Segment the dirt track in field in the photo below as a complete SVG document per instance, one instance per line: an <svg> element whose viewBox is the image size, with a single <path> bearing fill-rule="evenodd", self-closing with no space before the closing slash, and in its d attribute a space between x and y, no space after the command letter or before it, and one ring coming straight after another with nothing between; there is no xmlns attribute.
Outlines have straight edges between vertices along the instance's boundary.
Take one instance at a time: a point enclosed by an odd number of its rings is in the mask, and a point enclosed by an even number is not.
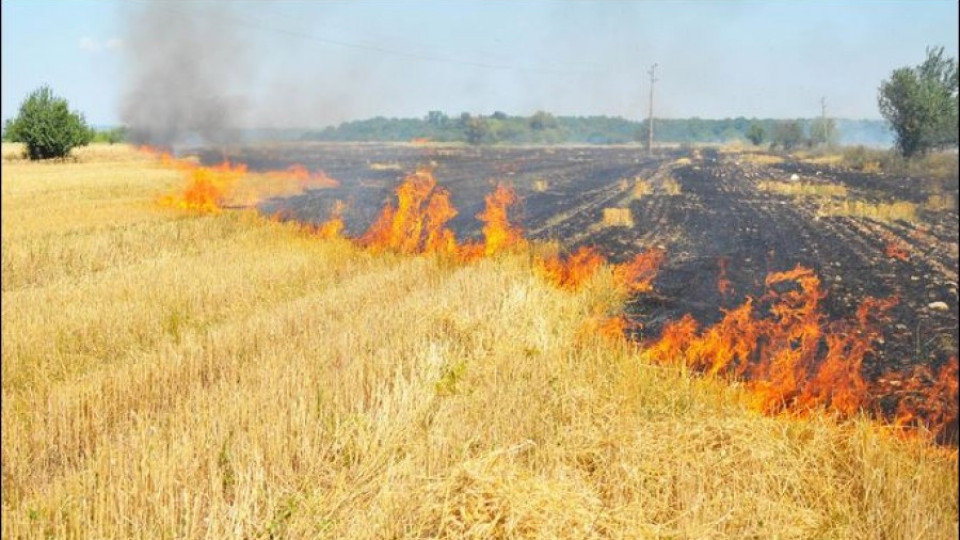
<svg viewBox="0 0 960 540"><path fill-rule="evenodd" d="M288 210L294 219L315 222L325 221L335 200L347 202L346 233L357 236L365 230L404 175L420 165L430 164L439 182L449 189L459 214L451 224L460 239L475 238L480 232L475 216L483 207L483 198L499 180L513 185L522 199L517 215L530 239L558 240L569 249L591 244L614 261L622 261L651 246L665 247L669 259L655 282L656 293L635 297L628 307L631 316L645 325L645 335L657 335L665 322L690 313L703 324L720 319L722 310L763 295L765 275L802 265L816 270L828 295L823 304L829 318L850 317L864 297L897 295L899 300L884 331L884 344L868 370L888 369L920 363L937 366L958 352L958 327L956 186L919 179L889 178L800 163L757 164L741 155L709 151L648 157L632 147L471 148L368 144L307 144L241 149L230 153L256 170L277 169L296 163L321 169L341 182L341 187L310 192L294 198L263 204L264 211ZM830 197L785 195L760 189L760 181L846 187L846 199L875 203L905 201L917 204L916 216L909 221L882 221L855 215L824 215L820 208ZM602 227L605 208L629 208L634 227ZM931 194L945 195L953 209L930 210L923 204ZM729 285L723 293L717 285L722 272ZM645 193L635 191L637 178L647 183ZM899 248L899 257L890 256L891 245ZM220 152L206 157L220 160Z"/></svg>

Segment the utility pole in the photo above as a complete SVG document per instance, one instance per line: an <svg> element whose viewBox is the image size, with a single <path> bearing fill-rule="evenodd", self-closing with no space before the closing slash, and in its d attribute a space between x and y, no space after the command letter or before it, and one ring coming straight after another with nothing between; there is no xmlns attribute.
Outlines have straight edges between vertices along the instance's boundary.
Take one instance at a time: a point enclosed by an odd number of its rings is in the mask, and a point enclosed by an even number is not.
<svg viewBox="0 0 960 540"><path fill-rule="evenodd" d="M653 135L654 131L653 126L653 113L654 91L654 84L658 79L655 78L655 70L658 64L654 63L648 71L650 78L650 93L649 102L648 125L648 138L646 148L648 154L652 153Z"/></svg>

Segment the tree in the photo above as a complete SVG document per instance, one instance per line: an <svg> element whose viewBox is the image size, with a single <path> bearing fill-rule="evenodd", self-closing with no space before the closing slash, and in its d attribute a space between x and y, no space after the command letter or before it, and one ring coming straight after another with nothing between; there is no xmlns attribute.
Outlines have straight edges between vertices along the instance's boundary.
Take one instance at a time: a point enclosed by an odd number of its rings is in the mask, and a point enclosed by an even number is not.
<svg viewBox="0 0 960 540"><path fill-rule="evenodd" d="M788 151L800 145L804 139L804 132L803 127L799 121L795 120L783 121L777 123L772 136L771 145L783 148L783 150Z"/></svg>
<svg viewBox="0 0 960 540"><path fill-rule="evenodd" d="M66 157L73 147L87 145L92 137L92 130L88 127L82 114L69 111L67 100L54 96L49 86L43 86L31 93L21 105L17 117L7 122L4 132L12 141L25 143L28 157L33 160Z"/></svg>
<svg viewBox="0 0 960 540"><path fill-rule="evenodd" d="M531 117L529 121L530 128L537 131L548 129L553 129L557 127L557 121L553 115L544 111L536 111Z"/></svg>
<svg viewBox="0 0 960 540"><path fill-rule="evenodd" d="M488 142L491 134L490 126L487 120L481 116L469 118L466 128L466 138L468 143L475 145Z"/></svg>
<svg viewBox="0 0 960 540"><path fill-rule="evenodd" d="M445 126L448 121L448 117L444 113L440 111L433 110L428 112L426 119L426 123L437 128L441 128Z"/></svg>
<svg viewBox="0 0 960 540"><path fill-rule="evenodd" d="M896 146L901 155L908 158L934 149L958 145L958 79L956 58L944 58L944 48L927 48L925 62L913 68L905 67L894 70L888 80L882 81L878 94L878 104L881 114L892 127L896 135Z"/></svg>
<svg viewBox="0 0 960 540"><path fill-rule="evenodd" d="M765 139L766 134L762 126L756 123L752 123L749 128L747 135L748 140L750 140L753 145L757 146L763 143Z"/></svg>

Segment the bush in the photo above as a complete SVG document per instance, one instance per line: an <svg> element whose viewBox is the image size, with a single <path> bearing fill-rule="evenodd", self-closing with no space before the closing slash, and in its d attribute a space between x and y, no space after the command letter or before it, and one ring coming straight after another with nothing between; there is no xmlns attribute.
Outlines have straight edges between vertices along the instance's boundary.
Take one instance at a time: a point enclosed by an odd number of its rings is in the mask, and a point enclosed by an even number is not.
<svg viewBox="0 0 960 540"><path fill-rule="evenodd" d="M955 147L958 142L958 71L956 58L944 57L944 48L927 49L927 58L923 64L915 67L905 67L895 70L889 79L883 81L879 90L878 103L882 115L896 132L896 146L901 155L906 158L926 154L929 150Z"/></svg>
<svg viewBox="0 0 960 540"><path fill-rule="evenodd" d="M15 119L8 121L4 129L5 136L11 141L24 143L26 147L26 155L33 160L66 157L74 147L88 144L92 137L92 131L87 125L82 115L69 110L67 100L54 96L49 87L43 86L30 94L20 107L18 115Z"/></svg>

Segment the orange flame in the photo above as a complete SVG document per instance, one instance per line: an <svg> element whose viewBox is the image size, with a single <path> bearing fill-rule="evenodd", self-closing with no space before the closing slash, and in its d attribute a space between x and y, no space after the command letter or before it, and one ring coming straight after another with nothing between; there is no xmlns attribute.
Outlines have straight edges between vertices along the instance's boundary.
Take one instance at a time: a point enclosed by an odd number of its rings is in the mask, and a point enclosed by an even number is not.
<svg viewBox="0 0 960 540"><path fill-rule="evenodd" d="M339 182L320 171L311 175L303 165L294 165L283 171L268 171L259 177L249 174L245 164L232 164L227 158L219 165L209 167L201 166L189 160L176 158L167 152L149 147L140 147L141 151L159 159L162 166L183 171L187 177L187 184L181 194L161 196L160 205L207 213L218 213L225 205L251 206L271 197L296 195L307 189L339 186ZM262 182L265 177L269 182Z"/></svg>
<svg viewBox="0 0 960 540"><path fill-rule="evenodd" d="M717 281L717 291L725 298L731 293L733 292L731 281L727 277L727 268L728 260L725 256L718 259L719 271Z"/></svg>
<svg viewBox="0 0 960 540"><path fill-rule="evenodd" d="M605 259L594 248L583 246L564 260L559 255L536 261L535 270L549 282L560 288L571 290L578 290L585 282L589 280L604 263Z"/></svg>
<svg viewBox="0 0 960 540"><path fill-rule="evenodd" d="M560 288L573 291L578 290L606 263L606 259L592 247L582 246L575 252L564 259L558 255L536 261L535 271L549 282ZM615 286L626 294L648 292L652 290L652 283L665 257L665 251L658 249L652 249L635 256L633 260L613 267L613 278Z"/></svg>
<svg viewBox="0 0 960 540"><path fill-rule="evenodd" d="M885 254L888 258L897 259L903 261L909 261L909 252L903 245L897 242L890 242L886 244L885 250Z"/></svg>
<svg viewBox="0 0 960 540"><path fill-rule="evenodd" d="M505 250L523 248L526 243L521 230L510 223L507 209L516 204L518 199L514 190L502 184L498 184L495 190L485 197L485 209L476 217L484 223L483 232L485 238L484 249L484 255L490 256Z"/></svg>
<svg viewBox="0 0 960 540"><path fill-rule="evenodd" d="M320 238L329 239L338 238L341 236L344 226L342 218L343 212L347 206L341 201L337 199L331 212L330 218L316 228L316 233Z"/></svg>
<svg viewBox="0 0 960 540"><path fill-rule="evenodd" d="M192 164L184 160L173 160L177 167L188 173L188 183L180 196L171 195L160 198L160 204L203 213L217 213L222 209L235 185L247 172L246 164L233 165L228 161L213 167L205 167Z"/></svg>
<svg viewBox="0 0 960 540"><path fill-rule="evenodd" d="M613 272L614 283L624 292L628 294L642 293L653 290L652 283L665 259L665 252L661 249L654 248L636 255L632 261L615 266Z"/></svg>
<svg viewBox="0 0 960 540"><path fill-rule="evenodd" d="M935 373L926 365L915 366L908 371L889 373L879 378L875 392L882 396L889 396L896 402L896 406L890 415L893 424L898 427L908 429L922 428L929 437L938 442L957 444L959 408L958 399L958 378L960 374L957 357L952 357Z"/></svg>
<svg viewBox="0 0 960 540"><path fill-rule="evenodd" d="M446 228L446 223L457 215L457 210L450 204L448 191L438 186L431 172L425 168L407 176L401 185L396 189L397 205L388 204L384 207L376 221L359 240L361 245L376 249L385 249L410 254L433 252L444 252L453 253L456 248L456 241L452 231Z"/></svg>

